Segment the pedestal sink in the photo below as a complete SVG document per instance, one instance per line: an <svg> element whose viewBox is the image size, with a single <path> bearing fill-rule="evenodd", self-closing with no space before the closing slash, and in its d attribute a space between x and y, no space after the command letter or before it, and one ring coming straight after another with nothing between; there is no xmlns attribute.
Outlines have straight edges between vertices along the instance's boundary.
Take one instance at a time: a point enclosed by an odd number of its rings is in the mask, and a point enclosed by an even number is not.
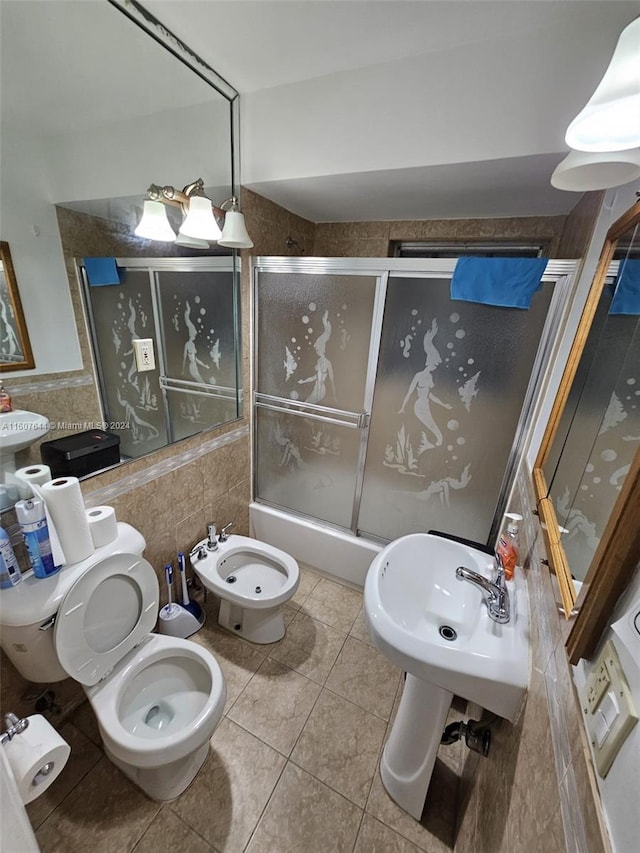
<svg viewBox="0 0 640 853"><path fill-rule="evenodd" d="M413 534L399 538L384 548L372 562L365 582L364 609L373 642L388 659L407 672L402 698L381 761L381 777L388 792L399 805L419 821L422 812L440 740L454 694L467 699L515 723L525 696L529 672L529 627L526 582L520 573L507 584L510 600L510 621L502 625L490 619L481 588L455 575L458 566L464 566L491 580L494 573L494 557L466 545L431 534Z"/></svg>
<svg viewBox="0 0 640 853"><path fill-rule="evenodd" d="M25 410L18 409L7 413L0 413L0 510L13 505L20 496L16 481L12 482L11 474L16 471L15 454L20 451L27 448L34 442L46 435L50 428L49 420L43 415Z"/></svg>

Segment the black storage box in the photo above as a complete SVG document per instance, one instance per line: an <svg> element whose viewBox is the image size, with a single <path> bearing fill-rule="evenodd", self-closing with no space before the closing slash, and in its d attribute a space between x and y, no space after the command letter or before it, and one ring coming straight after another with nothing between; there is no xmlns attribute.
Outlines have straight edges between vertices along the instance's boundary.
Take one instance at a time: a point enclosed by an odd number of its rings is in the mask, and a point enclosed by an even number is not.
<svg viewBox="0 0 640 853"><path fill-rule="evenodd" d="M42 461L50 468L53 477L68 476L82 477L120 462L120 437L113 433L98 429L70 435L54 440L42 443L40 447Z"/></svg>

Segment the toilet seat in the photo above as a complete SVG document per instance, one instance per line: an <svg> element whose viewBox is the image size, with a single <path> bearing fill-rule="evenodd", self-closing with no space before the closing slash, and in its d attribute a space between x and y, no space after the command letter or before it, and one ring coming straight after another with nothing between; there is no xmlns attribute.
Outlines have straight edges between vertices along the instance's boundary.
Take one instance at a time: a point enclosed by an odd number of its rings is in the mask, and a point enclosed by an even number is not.
<svg viewBox="0 0 640 853"><path fill-rule="evenodd" d="M78 578L68 591L60 606L54 627L54 643L59 660L64 670L77 681L87 686L93 686L106 677L121 660L151 632L156 622L159 602L159 587L154 568L142 557L129 553L121 553L107 557Z"/></svg>

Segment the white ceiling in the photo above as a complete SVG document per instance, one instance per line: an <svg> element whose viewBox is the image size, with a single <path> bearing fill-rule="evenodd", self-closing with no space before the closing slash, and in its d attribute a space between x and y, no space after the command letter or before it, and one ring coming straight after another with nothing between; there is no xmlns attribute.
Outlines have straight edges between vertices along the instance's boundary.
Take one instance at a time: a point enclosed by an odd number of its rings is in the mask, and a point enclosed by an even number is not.
<svg viewBox="0 0 640 853"><path fill-rule="evenodd" d="M620 32L640 11L640 3L615 0L449 0L441 3L421 0L142 0L142 4L241 93L241 183L313 221L549 215L569 212L579 197L550 187L549 176L566 152L564 128L586 101L605 70ZM127 34L127 41L113 30L132 28L125 18L117 20L106 0L0 0L3 49L2 119L38 126L43 134L70 133L112 122L207 102L215 93L169 56L166 63L151 40L139 31ZM141 186L153 179L180 184L180 176L140 175ZM24 36L12 38L8 23Z"/></svg>
<svg viewBox="0 0 640 853"><path fill-rule="evenodd" d="M445 2L347 0L280 2L272 0L146 0L145 6L242 93L242 183L312 221L538 215L568 213L580 196L552 189L548 178L567 152L563 138L566 125L583 106L606 69L621 30L640 13L640 2L581 0L449 0Z"/></svg>

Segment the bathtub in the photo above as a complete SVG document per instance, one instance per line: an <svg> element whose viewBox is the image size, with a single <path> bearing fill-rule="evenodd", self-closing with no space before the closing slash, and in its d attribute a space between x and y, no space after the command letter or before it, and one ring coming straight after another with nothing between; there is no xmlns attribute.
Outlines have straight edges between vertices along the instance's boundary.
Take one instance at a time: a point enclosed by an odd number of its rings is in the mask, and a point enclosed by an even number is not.
<svg viewBox="0 0 640 853"><path fill-rule="evenodd" d="M319 522L294 516L284 511L252 501L249 506L250 535L289 553L300 563L329 576L363 588L369 565L383 547L370 541L323 525Z"/></svg>

